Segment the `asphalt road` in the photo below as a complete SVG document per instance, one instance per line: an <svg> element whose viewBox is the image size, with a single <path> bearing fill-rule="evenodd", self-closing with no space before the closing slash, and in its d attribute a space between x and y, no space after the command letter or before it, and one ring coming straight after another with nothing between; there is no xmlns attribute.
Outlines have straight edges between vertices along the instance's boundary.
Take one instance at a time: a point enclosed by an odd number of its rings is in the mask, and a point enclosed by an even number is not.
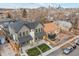
<svg viewBox="0 0 79 59"><path fill-rule="evenodd" d="M49 54L48 56L59 56L61 54L62 50L60 49L57 50Z"/></svg>
<svg viewBox="0 0 79 59"><path fill-rule="evenodd" d="M67 55L63 54L63 52L61 48L49 54L48 56L79 56L79 46L77 46L77 48L71 52L71 53Z"/></svg>

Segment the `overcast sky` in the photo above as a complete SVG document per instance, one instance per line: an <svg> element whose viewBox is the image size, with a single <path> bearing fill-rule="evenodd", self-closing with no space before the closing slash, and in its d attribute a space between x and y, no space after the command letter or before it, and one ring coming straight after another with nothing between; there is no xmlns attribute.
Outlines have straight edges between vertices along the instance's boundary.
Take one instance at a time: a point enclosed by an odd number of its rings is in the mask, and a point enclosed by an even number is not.
<svg viewBox="0 0 79 59"><path fill-rule="evenodd" d="M48 7L49 5L49 3L0 3L0 8L33 8L44 7ZM61 5L61 7L68 8L79 8L79 3L51 3L52 8L53 7L58 7L56 6Z"/></svg>

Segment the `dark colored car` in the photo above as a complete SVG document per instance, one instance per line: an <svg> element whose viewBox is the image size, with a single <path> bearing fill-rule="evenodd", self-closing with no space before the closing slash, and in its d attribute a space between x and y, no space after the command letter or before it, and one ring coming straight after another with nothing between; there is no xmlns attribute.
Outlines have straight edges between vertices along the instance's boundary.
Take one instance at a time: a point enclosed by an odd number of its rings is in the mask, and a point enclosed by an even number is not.
<svg viewBox="0 0 79 59"><path fill-rule="evenodd" d="M75 41L76 45L79 45L79 39L78 37Z"/></svg>
<svg viewBox="0 0 79 59"><path fill-rule="evenodd" d="M70 43L70 44L73 48L74 49L77 47L76 44Z"/></svg>
<svg viewBox="0 0 79 59"><path fill-rule="evenodd" d="M73 49L76 49L76 45L72 45Z"/></svg>

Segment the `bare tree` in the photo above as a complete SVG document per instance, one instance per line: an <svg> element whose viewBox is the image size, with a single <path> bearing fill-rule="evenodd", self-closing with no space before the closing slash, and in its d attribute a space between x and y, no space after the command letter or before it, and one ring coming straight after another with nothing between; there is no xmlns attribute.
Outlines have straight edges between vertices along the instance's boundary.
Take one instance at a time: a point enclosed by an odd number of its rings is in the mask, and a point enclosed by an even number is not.
<svg viewBox="0 0 79 59"><path fill-rule="evenodd" d="M22 13L22 17L26 18L27 17L27 13L26 9L23 9Z"/></svg>
<svg viewBox="0 0 79 59"><path fill-rule="evenodd" d="M7 14L7 18L11 18L11 15L8 11Z"/></svg>

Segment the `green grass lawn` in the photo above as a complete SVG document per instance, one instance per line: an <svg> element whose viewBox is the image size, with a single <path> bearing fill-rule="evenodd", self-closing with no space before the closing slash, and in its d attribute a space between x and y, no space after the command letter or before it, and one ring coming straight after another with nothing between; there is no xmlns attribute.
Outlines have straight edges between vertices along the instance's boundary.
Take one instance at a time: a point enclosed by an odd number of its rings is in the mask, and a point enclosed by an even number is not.
<svg viewBox="0 0 79 59"><path fill-rule="evenodd" d="M26 51L29 56L36 56L41 54L39 50L35 47L33 48L32 48L27 51Z"/></svg>
<svg viewBox="0 0 79 59"><path fill-rule="evenodd" d="M50 49L51 49L48 45L44 44L42 44L37 47L43 52L45 52L49 50Z"/></svg>

